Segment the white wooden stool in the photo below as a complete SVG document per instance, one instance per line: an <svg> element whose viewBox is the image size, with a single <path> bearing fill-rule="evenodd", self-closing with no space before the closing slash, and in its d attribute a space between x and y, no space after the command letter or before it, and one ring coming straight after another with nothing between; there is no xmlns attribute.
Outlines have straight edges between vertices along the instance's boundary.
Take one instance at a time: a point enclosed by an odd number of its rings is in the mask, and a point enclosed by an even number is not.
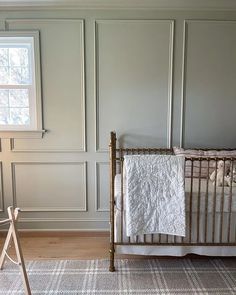
<svg viewBox="0 0 236 295"><path fill-rule="evenodd" d="M31 295L31 292L29 283L26 270L22 251L18 234L16 225L20 209L18 208L17 207L14 211L12 207L8 207L7 212L8 210L8 219L7 219L0 221L0 225L10 224L10 225L6 239L3 248L0 258L0 268L2 271L6 257L14 263L18 265L19 265L22 276L24 286L25 294L27 295ZM13 240L15 248L17 259L17 261L15 261L9 256L8 252L7 252L9 248L12 241Z"/></svg>

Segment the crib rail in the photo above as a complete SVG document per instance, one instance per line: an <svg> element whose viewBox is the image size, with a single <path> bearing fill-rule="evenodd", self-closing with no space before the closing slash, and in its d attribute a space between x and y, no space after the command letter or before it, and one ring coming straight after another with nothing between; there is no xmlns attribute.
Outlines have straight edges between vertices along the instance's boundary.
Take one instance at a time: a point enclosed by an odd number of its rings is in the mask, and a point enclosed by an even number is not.
<svg viewBox="0 0 236 295"><path fill-rule="evenodd" d="M215 158L209 157L185 157L185 175L186 173L185 183L188 187L188 201L186 204L186 229L187 227L186 238L162 234L146 234L141 236L131 237L126 237L125 233L124 216L125 212L124 203L123 163L125 155L143 154L173 154L173 149L161 148L116 148L116 134L111 132L110 155L110 174L111 178L110 221L111 228L110 245L110 251L111 259L110 270L114 272L114 253L116 245L134 245L139 246L146 245L165 246L163 245L174 246L236 246L236 212L232 210L233 206L233 186L234 184L232 171L236 164L236 158L232 157L219 157ZM115 201L114 194L115 184L114 182L116 174L121 174L120 191L121 191L120 214L120 231L115 240L114 224L115 212ZM217 184L217 168L220 162L223 172L222 179L225 180L219 188ZM213 182L210 178L214 171L215 182ZM205 151L210 149L201 149Z"/></svg>

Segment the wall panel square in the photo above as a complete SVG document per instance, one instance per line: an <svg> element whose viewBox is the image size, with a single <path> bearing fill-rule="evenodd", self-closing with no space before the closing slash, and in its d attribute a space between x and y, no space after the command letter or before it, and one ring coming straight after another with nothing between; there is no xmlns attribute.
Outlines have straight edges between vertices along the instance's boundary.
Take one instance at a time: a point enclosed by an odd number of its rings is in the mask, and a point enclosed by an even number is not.
<svg viewBox="0 0 236 295"><path fill-rule="evenodd" d="M235 114L236 104L236 22L232 21L208 21L200 20L198 21L187 21L185 24L185 49L184 54L185 60L183 87L183 114L184 118L183 123L183 144L187 147L236 147L236 138L235 134L236 118Z"/></svg>
<svg viewBox="0 0 236 295"><path fill-rule="evenodd" d="M36 212L37 211L86 211L87 209L86 174L86 163L81 162L75 163L70 163L66 162L62 163L32 162L17 162L12 164L12 182L14 206L19 207L24 211Z"/></svg>
<svg viewBox="0 0 236 295"><path fill-rule="evenodd" d="M109 132L115 130L122 136L120 139L121 143L126 146L134 145L145 146L169 146L171 139L171 110L172 88L172 64L173 42L173 21L146 20L108 20L100 21L96 21L95 30L96 80L96 147L98 151L107 151Z"/></svg>

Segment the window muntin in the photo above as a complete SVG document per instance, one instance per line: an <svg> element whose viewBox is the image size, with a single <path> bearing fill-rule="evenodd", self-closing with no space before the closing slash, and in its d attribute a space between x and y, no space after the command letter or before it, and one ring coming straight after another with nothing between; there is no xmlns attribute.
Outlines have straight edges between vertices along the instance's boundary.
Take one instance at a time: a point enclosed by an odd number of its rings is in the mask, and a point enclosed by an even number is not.
<svg viewBox="0 0 236 295"><path fill-rule="evenodd" d="M36 86L40 87L40 81L37 81L39 85L35 85L36 81L35 73L36 67L35 58L35 36L23 36L23 32L21 36L0 36L0 131L9 130L21 130L25 131L30 130L37 130L41 129L40 118L41 114L36 112L41 112L41 107L37 111L35 106L42 106L39 102L42 98L37 96ZM12 31L10 35L15 35Z"/></svg>

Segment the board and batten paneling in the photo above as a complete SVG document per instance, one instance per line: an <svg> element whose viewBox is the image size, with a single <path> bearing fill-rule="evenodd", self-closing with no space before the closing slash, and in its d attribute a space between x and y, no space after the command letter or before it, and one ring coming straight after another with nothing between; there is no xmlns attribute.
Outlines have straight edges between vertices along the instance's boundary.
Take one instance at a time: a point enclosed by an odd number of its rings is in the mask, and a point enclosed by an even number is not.
<svg viewBox="0 0 236 295"><path fill-rule="evenodd" d="M171 142L171 113L172 91L172 70L173 48L173 39L174 21L168 20L97 20L95 26L96 82L96 147L98 151L106 151L108 144L108 138L110 130L115 130L122 135L119 139L122 144L128 146L158 146L170 146Z"/></svg>
<svg viewBox="0 0 236 295"><path fill-rule="evenodd" d="M43 140L21 140L23 139L12 140L11 146L13 151L38 152L62 151L67 152L82 152L86 150L85 139L85 101L84 78L84 25L83 20L63 19L22 19L12 20L6 20L6 27L10 30L39 30L40 34L41 60L42 84L44 118L44 127L47 131Z"/></svg>
<svg viewBox="0 0 236 295"><path fill-rule="evenodd" d="M12 164L12 175L13 197L15 207L20 207L22 211L36 212L51 211L76 211L78 212L87 210L87 192L86 169L86 163L68 163L64 162L60 163L38 162L17 162Z"/></svg>
<svg viewBox="0 0 236 295"><path fill-rule="evenodd" d="M236 147L236 138L235 134L236 118L236 34L236 21L206 21L202 20L192 21L185 21L184 71L183 90L183 137L182 141L185 147Z"/></svg>

